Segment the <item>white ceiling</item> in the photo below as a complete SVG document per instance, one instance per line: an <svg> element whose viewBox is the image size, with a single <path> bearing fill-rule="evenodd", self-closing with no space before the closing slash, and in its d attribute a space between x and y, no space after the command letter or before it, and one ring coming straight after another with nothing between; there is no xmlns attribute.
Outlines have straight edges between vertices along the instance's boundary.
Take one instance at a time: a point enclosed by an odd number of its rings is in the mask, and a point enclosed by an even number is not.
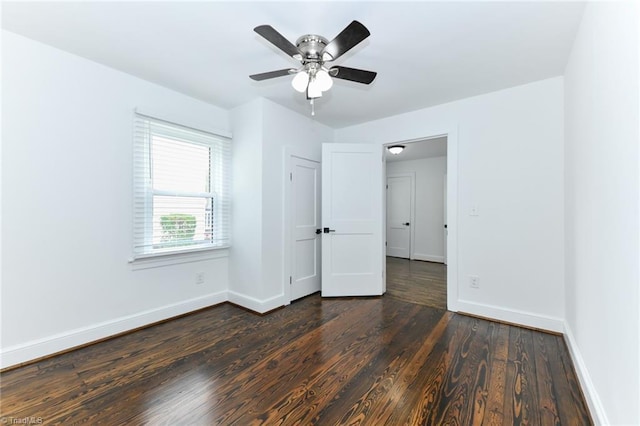
<svg viewBox="0 0 640 426"><path fill-rule="evenodd" d="M485 93L563 74L567 59L584 7L582 2L341 2L325 1L303 2L86 2L2 2L2 27L9 30L225 108L232 108L258 97L264 97L300 113L309 114L310 108L304 96L290 88L290 76L255 83L247 75L291 67L299 65L252 31L260 24L270 24L293 43L302 34L313 33L332 39L352 20L359 20L370 30L371 36L334 63L379 72L376 80L369 86L336 79L333 88L316 102L316 121L338 128Z"/></svg>

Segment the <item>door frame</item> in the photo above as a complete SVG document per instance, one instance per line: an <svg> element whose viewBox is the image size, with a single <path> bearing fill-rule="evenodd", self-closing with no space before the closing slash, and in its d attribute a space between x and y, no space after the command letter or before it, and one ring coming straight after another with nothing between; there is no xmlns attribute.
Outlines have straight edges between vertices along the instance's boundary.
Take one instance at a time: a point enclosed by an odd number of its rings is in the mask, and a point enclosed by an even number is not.
<svg viewBox="0 0 640 426"><path fill-rule="evenodd" d="M402 172L400 173L386 174L385 182L388 186L388 179L390 178L403 177L410 177L410 236L409 259L414 259L413 255L413 251L415 246L415 199L416 195L415 190L415 182L416 178L415 176L415 172ZM385 212L387 208L388 199L388 195L385 199ZM387 240L386 235L387 230L385 225L385 241ZM385 248L385 256L386 254L386 246Z"/></svg>
<svg viewBox="0 0 640 426"><path fill-rule="evenodd" d="M448 266L447 253L448 242L447 241L448 237L447 210L448 212L447 206L448 202L447 197L447 174L445 172L443 182L443 191L444 197L443 201L444 205L444 212L443 210L444 218L444 226L443 230L444 238L444 264Z"/></svg>
<svg viewBox="0 0 640 426"><path fill-rule="evenodd" d="M283 200L283 222L284 238L283 240L282 289L285 305L291 304L291 284L289 280L293 275L292 254L293 237L292 228L293 215L292 212L292 183L290 176L293 171L292 164L292 158L298 158L310 161L316 162L321 165L321 152L319 147L318 151L306 149L300 147L286 146L283 149L283 191L284 195ZM318 199L321 204L321 194L319 190ZM318 264L320 277L321 279L321 265ZM320 237L320 251L322 244L322 240ZM322 223L320 218L320 224Z"/></svg>
<svg viewBox="0 0 640 426"><path fill-rule="evenodd" d="M447 137L447 176L446 180L447 190L447 216L446 220L448 233L447 238L447 248L446 252L447 264L447 309L454 312L458 312L458 288L459 284L458 279L458 130L456 125L442 128L438 131L435 131L418 138L386 140L380 142L384 147L397 144L405 144L443 137ZM386 198L384 208L386 213Z"/></svg>

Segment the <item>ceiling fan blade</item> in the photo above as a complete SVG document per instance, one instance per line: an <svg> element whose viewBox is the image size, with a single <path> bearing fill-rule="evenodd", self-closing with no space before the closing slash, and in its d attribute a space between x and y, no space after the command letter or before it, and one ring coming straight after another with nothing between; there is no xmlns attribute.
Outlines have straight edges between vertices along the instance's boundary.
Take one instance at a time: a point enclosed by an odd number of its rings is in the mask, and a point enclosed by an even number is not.
<svg viewBox="0 0 640 426"><path fill-rule="evenodd" d="M329 74L336 78L352 81L365 84L370 84L375 78L377 74L376 72L340 66L334 66L329 70Z"/></svg>
<svg viewBox="0 0 640 426"><path fill-rule="evenodd" d="M359 22L354 20L323 49L323 61L331 61L338 58L365 39L371 34L366 27Z"/></svg>
<svg viewBox="0 0 640 426"><path fill-rule="evenodd" d="M290 74L292 70L294 72L296 71L293 69L282 69L280 70L251 75L249 77L254 80L256 81L260 81L273 78L285 76Z"/></svg>
<svg viewBox="0 0 640 426"><path fill-rule="evenodd" d="M297 47L288 40L272 27L269 25L261 25L254 28L254 31L260 35L275 46L284 52L288 55L298 60L303 59Z"/></svg>

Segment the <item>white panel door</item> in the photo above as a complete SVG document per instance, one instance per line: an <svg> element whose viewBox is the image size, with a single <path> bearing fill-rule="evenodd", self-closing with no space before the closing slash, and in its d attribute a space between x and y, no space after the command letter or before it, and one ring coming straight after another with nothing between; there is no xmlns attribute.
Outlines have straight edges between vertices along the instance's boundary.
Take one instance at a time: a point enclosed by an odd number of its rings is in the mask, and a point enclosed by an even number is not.
<svg viewBox="0 0 640 426"><path fill-rule="evenodd" d="M384 177L382 151L381 145L356 144L323 144L322 161L322 297L380 295L384 292L384 261L383 220L384 212L383 199Z"/></svg>
<svg viewBox="0 0 640 426"><path fill-rule="evenodd" d="M320 228L320 185L321 181L320 174L320 163L296 157L292 157L291 164L292 201L293 235L292 262L291 301L319 291L321 283L320 278L321 267L320 262L320 235L315 232Z"/></svg>
<svg viewBox="0 0 640 426"><path fill-rule="evenodd" d="M411 190L412 184L410 176L400 176L396 177L387 177L387 217L386 221L387 225L387 247L386 252L387 256L406 258L410 258L411 226Z"/></svg>

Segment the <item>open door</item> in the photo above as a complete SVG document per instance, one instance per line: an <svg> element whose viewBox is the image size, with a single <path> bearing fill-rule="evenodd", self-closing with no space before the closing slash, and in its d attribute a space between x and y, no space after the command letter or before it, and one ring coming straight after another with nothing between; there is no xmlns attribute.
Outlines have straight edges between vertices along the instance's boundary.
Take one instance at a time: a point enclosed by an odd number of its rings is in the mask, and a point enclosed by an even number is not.
<svg viewBox="0 0 640 426"><path fill-rule="evenodd" d="M323 144L322 159L322 277L321 293L323 297L346 296L366 296L383 294L385 288L384 275L385 268L384 255L384 214L383 193L384 165L381 145L357 144Z"/></svg>
<svg viewBox="0 0 640 426"><path fill-rule="evenodd" d="M291 241L291 264L290 297L291 301L311 294L320 290L320 236L315 233L320 227L320 163L308 159L291 156L290 161L290 181L291 185L290 194L290 214L292 224Z"/></svg>

